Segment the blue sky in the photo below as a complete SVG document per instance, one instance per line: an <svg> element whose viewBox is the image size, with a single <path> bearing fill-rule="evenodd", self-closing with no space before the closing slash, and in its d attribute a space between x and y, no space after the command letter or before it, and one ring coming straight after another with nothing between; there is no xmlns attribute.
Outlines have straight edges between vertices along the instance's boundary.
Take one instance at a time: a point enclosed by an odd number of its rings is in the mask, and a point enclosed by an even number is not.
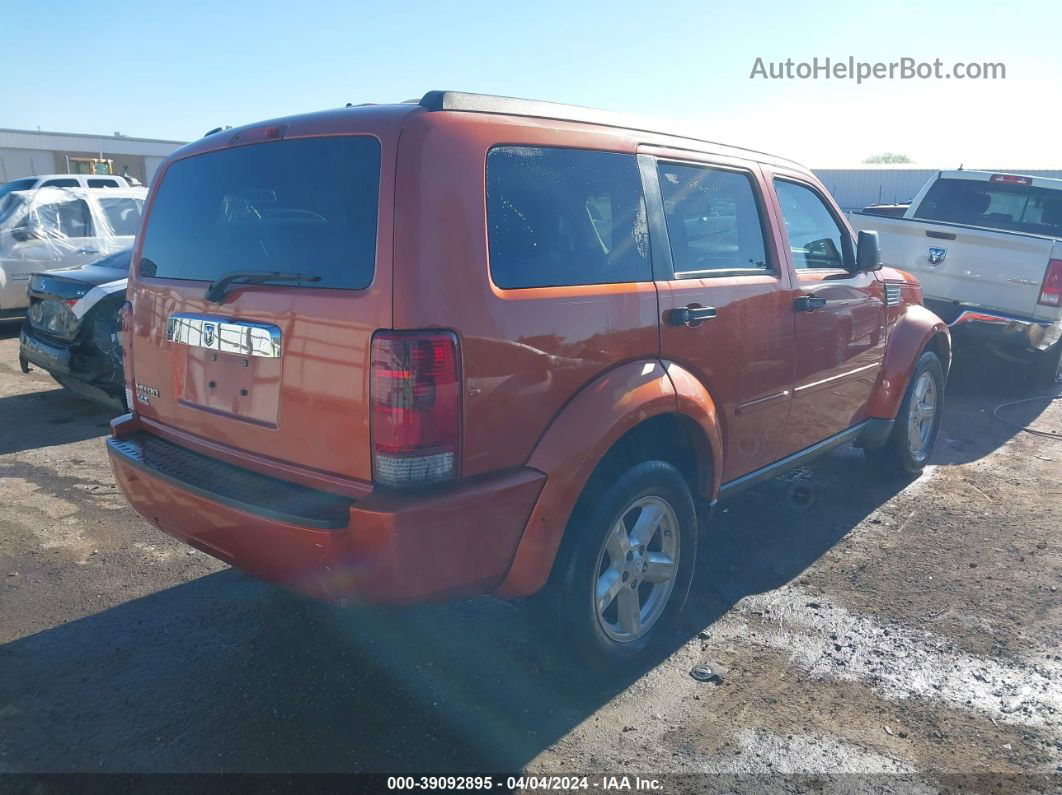
<svg viewBox="0 0 1062 795"><path fill-rule="evenodd" d="M880 151L904 152L927 166L1062 167L1060 85L1062 81L1062 2L885 2L870 0L838 6L827 2L667 2L636 4L612 2L444 2L365 3L336 0L229 0L150 3L143 0L9 2L3 10L6 45L0 52L1 73L13 77L0 108L0 126L190 140L213 127L363 101L396 101L420 96L428 88L447 88L539 98L698 122L709 137L793 157L812 166L850 165ZM750 80L756 57L769 61L850 56L863 61L923 60L1003 62L1006 81L924 81Z"/></svg>

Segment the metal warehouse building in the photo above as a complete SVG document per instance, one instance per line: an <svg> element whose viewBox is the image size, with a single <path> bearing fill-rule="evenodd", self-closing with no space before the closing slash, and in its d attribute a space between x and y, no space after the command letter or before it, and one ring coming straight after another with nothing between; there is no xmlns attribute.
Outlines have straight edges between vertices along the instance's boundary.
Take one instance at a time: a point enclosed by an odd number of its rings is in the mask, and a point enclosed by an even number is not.
<svg viewBox="0 0 1062 795"><path fill-rule="evenodd" d="M867 165L859 168L841 169L812 169L816 175L833 195L844 211L857 210L869 205L883 203L890 204L905 203L913 199L924 185L939 169L905 166L881 166ZM1051 170L1016 168L971 168L973 170L1047 177L1062 179L1062 170ZM945 170L956 167L948 165Z"/></svg>
<svg viewBox="0 0 1062 795"><path fill-rule="evenodd" d="M108 173L121 175L124 170L147 186L161 161L185 142L131 137L116 134L105 136L8 129L0 129L0 183L39 174L60 173Z"/></svg>

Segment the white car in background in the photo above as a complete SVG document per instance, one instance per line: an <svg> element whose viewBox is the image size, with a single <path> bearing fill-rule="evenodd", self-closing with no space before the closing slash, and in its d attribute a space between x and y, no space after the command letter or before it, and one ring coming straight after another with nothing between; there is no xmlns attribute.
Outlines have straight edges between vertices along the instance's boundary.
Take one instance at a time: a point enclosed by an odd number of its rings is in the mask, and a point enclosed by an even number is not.
<svg viewBox="0 0 1062 795"><path fill-rule="evenodd" d="M939 172L927 183L899 219L865 211L850 214L855 229L877 231L885 264L914 273L921 284L927 305L950 326L955 344L981 345L1005 357L1021 359L1033 365L1041 381L1052 383L1062 379L1062 180L1011 174L959 170Z"/></svg>
<svg viewBox="0 0 1062 795"><path fill-rule="evenodd" d="M120 188L139 187L139 183L135 179L131 182L122 176L106 174L45 174L16 179L0 185L0 199L11 192L33 190L44 187L73 188Z"/></svg>
<svg viewBox="0 0 1062 795"><path fill-rule="evenodd" d="M27 287L33 273L78 266L130 246L140 225L147 190L143 188L80 188L43 187L27 191L14 191L0 197L0 318L22 317L28 305Z"/></svg>

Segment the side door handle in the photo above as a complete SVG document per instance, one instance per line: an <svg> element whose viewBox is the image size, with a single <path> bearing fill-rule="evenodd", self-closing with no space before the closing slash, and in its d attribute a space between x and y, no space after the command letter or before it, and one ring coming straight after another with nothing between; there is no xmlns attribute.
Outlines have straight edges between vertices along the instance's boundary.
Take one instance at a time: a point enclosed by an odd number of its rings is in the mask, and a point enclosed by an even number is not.
<svg viewBox="0 0 1062 795"><path fill-rule="evenodd" d="M807 295L803 295L794 299L794 307L797 311L810 312L823 308L827 305L827 299L820 297Z"/></svg>
<svg viewBox="0 0 1062 795"><path fill-rule="evenodd" d="M687 306L673 309L669 312L668 319L669 324L676 326L684 325L688 327L697 327L702 321L711 319L716 317L717 311L715 307L707 307L696 304L692 304Z"/></svg>

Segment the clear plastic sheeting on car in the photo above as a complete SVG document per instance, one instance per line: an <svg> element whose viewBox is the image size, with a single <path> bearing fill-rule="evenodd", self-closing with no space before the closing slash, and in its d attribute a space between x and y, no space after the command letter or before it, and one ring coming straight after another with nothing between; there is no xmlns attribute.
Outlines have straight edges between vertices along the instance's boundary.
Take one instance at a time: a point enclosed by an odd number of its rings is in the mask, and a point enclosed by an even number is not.
<svg viewBox="0 0 1062 795"><path fill-rule="evenodd" d="M33 273L78 266L129 246L140 227L147 190L143 188L114 188L100 189L47 187L34 190L9 192L0 199L0 315L27 307L26 289Z"/></svg>

